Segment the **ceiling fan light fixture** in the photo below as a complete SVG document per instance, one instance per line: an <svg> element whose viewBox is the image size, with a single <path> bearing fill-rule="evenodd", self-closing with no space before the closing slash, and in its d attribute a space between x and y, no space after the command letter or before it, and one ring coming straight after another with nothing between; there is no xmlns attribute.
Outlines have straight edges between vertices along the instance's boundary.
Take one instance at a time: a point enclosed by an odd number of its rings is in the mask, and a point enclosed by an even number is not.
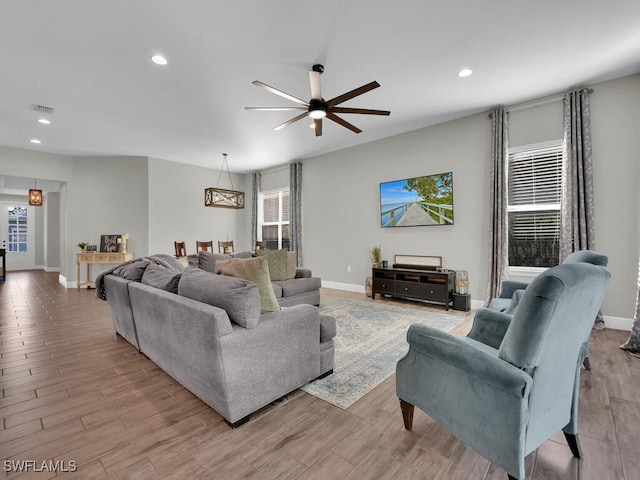
<svg viewBox="0 0 640 480"><path fill-rule="evenodd" d="M152 56L151 57L152 62L158 65L166 65L168 64L168 60L163 56L159 54L156 54Z"/></svg>
<svg viewBox="0 0 640 480"><path fill-rule="evenodd" d="M325 118L327 114L326 109L316 108L318 109L310 109L309 114L310 117L314 119L320 119Z"/></svg>

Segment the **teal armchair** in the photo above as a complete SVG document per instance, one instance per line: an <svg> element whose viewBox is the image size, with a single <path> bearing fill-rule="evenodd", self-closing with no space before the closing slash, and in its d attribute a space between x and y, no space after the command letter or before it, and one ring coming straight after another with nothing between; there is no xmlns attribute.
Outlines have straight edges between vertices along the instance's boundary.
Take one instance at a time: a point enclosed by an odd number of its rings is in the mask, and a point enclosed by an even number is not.
<svg viewBox="0 0 640 480"><path fill-rule="evenodd" d="M582 345L587 339L609 283L610 274L606 267L580 262L564 264L547 270L532 281L523 293L520 303L513 316L488 309L480 309L476 314L471 332L465 337L454 336L422 324L413 324L408 331L409 352L396 365L396 392L400 402L405 428L411 431L415 405L458 437L461 441L505 470L511 479L525 480L524 458L559 430L563 430L574 457L581 457L577 434L577 414Z"/></svg>
<svg viewBox="0 0 640 480"><path fill-rule="evenodd" d="M501 284L501 289L498 297L491 300L487 308L509 314L513 315L517 307L528 284L527 282L504 280ZM567 256L564 263L571 263L582 262L607 267L608 263L608 256L599 253L591 250L582 250L573 252ZM583 359L583 363L586 370L591 370L591 366L589 358L589 347L588 340L583 344L581 354Z"/></svg>

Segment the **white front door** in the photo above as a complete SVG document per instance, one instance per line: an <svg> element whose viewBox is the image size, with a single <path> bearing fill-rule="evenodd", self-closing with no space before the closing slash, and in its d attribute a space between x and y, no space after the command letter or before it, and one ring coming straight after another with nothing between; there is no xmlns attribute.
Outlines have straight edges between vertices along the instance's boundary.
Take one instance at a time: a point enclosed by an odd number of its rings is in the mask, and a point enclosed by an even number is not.
<svg viewBox="0 0 640 480"><path fill-rule="evenodd" d="M16 270L32 269L35 268L35 263L33 221L33 208L24 203L11 203L3 202L0 206L0 246L6 250L6 263L7 271Z"/></svg>

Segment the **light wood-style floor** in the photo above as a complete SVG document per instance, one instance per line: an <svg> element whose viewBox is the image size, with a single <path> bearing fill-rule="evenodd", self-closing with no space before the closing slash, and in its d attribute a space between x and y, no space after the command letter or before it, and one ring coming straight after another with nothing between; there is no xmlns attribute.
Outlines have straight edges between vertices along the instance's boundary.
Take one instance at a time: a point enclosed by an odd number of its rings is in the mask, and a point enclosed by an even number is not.
<svg viewBox="0 0 640 480"><path fill-rule="evenodd" d="M58 273L31 272L9 272L6 284L0 284L0 419L0 459L47 461L77 462L77 471L63 474L65 478L92 479L158 478L285 479L359 480L372 479L503 479L507 476L416 409L413 432L404 431L393 376L345 411L300 391L258 413L245 425L232 431L220 416L171 379L123 339L114 335L107 303L95 299L95 290L66 290L57 283ZM605 330L593 332L591 344L592 372L583 371L580 404L580 436L585 458L575 460L559 434L528 457L530 477L536 480L571 479L640 479L640 361L616 348L627 338L628 332ZM1 472L10 478L32 478L43 480L61 475L55 472L12 474ZM358 294L322 289L323 300L332 296L363 297Z"/></svg>

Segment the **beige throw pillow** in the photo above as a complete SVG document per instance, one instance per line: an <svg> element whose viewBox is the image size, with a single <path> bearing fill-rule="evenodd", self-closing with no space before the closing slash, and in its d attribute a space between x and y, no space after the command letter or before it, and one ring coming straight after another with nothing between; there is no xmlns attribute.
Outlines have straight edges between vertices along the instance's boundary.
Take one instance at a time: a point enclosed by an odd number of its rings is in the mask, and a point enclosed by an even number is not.
<svg viewBox="0 0 640 480"><path fill-rule="evenodd" d="M295 251L288 251L287 254L287 279L294 279L296 275L297 263L297 256Z"/></svg>
<svg viewBox="0 0 640 480"><path fill-rule="evenodd" d="M261 249L256 251L256 256L266 258L268 261L268 267L271 281L279 281L286 280L288 276L287 273L287 267L288 251L284 250L273 250Z"/></svg>
<svg viewBox="0 0 640 480"><path fill-rule="evenodd" d="M216 273L240 278L251 281L257 285L260 297L261 309L261 313L275 311L280 309L271 284L271 279L269 273L267 259L263 257L254 257L256 258L241 259L217 260L215 264Z"/></svg>

